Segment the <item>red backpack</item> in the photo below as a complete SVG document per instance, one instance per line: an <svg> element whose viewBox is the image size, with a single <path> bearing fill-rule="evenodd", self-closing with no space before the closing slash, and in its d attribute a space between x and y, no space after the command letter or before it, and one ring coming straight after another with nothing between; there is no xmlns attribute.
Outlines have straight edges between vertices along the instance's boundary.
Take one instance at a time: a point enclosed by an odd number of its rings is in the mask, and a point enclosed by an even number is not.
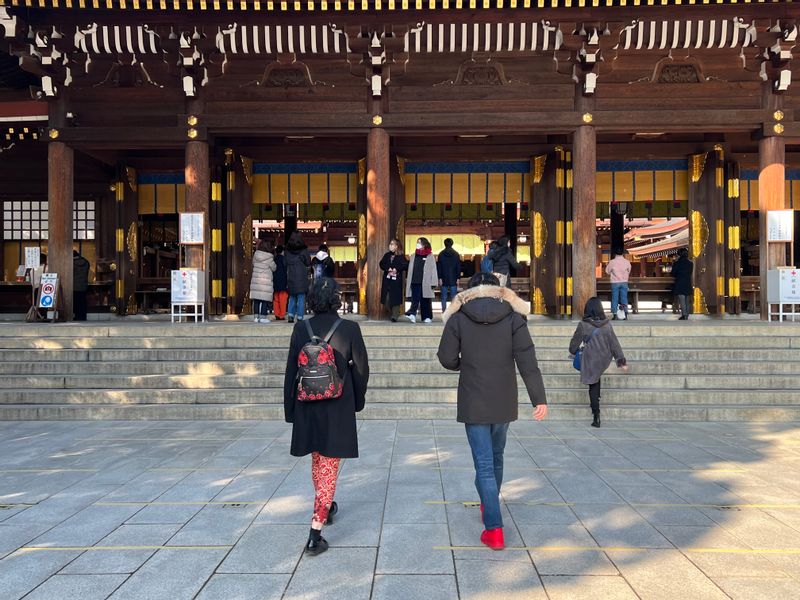
<svg viewBox="0 0 800 600"><path fill-rule="evenodd" d="M333 348L329 344L331 338L343 319L338 318L324 338L320 338L313 333L309 320L304 321L310 340L300 350L297 360L298 367L297 380L297 401L313 401L340 398L343 393L343 382L337 370Z"/></svg>

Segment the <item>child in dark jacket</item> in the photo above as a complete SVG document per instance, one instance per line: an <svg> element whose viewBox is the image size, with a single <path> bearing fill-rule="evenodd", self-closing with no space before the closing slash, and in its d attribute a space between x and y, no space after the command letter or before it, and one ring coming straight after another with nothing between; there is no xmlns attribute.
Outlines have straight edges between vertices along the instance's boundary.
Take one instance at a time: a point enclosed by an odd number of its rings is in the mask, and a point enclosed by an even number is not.
<svg viewBox="0 0 800 600"><path fill-rule="evenodd" d="M584 312L584 318L578 325L569 345L569 352L572 358L583 347L580 365L581 383L589 385L589 392L590 404L593 415L592 427L600 427L601 423L599 406L601 386L600 382L602 375L608 367L613 358L619 368L627 372L627 364L622 349L610 323L604 312L601 300L596 297L591 297L587 302Z"/></svg>

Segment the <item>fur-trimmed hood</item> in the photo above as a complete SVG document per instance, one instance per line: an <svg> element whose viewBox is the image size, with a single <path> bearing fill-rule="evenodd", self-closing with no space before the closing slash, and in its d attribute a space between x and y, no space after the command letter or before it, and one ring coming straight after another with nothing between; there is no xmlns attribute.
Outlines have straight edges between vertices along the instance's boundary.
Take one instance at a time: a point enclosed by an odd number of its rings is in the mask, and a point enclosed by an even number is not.
<svg viewBox="0 0 800 600"><path fill-rule="evenodd" d="M529 312L528 304L509 288L493 285L481 285L466 290L458 294L447 308L442 317L444 323L457 312L463 311L471 320L488 323L497 322L512 312L516 312L526 318Z"/></svg>

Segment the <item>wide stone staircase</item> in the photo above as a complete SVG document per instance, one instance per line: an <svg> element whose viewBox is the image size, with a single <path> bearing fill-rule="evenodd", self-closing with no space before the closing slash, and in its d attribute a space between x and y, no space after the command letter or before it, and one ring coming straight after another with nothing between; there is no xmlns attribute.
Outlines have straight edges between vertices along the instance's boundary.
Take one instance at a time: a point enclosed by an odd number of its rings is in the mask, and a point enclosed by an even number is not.
<svg viewBox="0 0 800 600"><path fill-rule="evenodd" d="M0 420L76 419L283 419L282 388L291 326L284 323L220 322L200 324L172 324L161 322L120 322L42 325L0 324ZM800 325L711 319L687 322L634 320L614 325L630 365L629 374L620 374L613 365L603 379L602 406L605 420L750 420L781 421L800 420ZM458 375L441 369L436 356L442 325L362 323L372 368L364 419L454 419ZM587 392L567 356L567 346L576 324L532 318L529 325L544 378L553 419L588 419ZM525 386L519 380L521 419L532 417Z"/></svg>

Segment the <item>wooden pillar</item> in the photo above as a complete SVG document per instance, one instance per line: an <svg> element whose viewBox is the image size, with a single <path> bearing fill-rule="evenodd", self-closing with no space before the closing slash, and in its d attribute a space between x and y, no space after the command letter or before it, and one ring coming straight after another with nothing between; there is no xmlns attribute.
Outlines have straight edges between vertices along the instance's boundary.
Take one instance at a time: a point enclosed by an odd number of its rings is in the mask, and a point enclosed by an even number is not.
<svg viewBox="0 0 800 600"><path fill-rule="evenodd" d="M771 210L781 210L785 208L785 139L777 135L763 138L759 141L759 263L761 319L768 319L767 288L767 270L786 265L786 253L785 244L777 243L771 244L767 243L767 212ZM763 88L763 105L766 109L776 111L783 108L783 97L772 92L768 81Z"/></svg>
<svg viewBox="0 0 800 600"><path fill-rule="evenodd" d="M405 191L405 159L393 154L390 160L391 176L390 195L389 228L390 237L397 238L401 243L405 253L405 230L406 214Z"/></svg>
<svg viewBox="0 0 800 600"><path fill-rule="evenodd" d="M612 254L619 250L624 250L625 246L624 235L624 228L625 214L618 212L616 204L612 204L610 212L610 250Z"/></svg>
<svg viewBox="0 0 800 600"><path fill-rule="evenodd" d="M726 161L725 165L726 175L726 188L724 214L726 233L725 262L725 273L727 284L726 311L731 314L741 314L741 212L740 195L740 171L739 164L734 161Z"/></svg>
<svg viewBox="0 0 800 600"><path fill-rule="evenodd" d="M379 262L388 246L390 235L389 205L390 181L390 137L384 129L375 127L371 130L368 136L366 186L366 199L367 203L366 226L367 263L366 273L367 313L370 319L380 319L382 312L380 298L381 280Z"/></svg>
<svg viewBox="0 0 800 600"><path fill-rule="evenodd" d="M232 314L247 314L251 312L249 293L249 287L252 274L252 257L254 249L252 214L252 160L226 152L226 184L227 218L226 245L228 272L227 295L227 313Z"/></svg>
<svg viewBox="0 0 800 600"><path fill-rule="evenodd" d="M518 204L513 202L511 203L506 202L504 205L504 234L510 238L512 251L516 257L517 243L518 221ZM512 275L516 274L512 269Z"/></svg>
<svg viewBox="0 0 800 600"><path fill-rule="evenodd" d="M138 192L136 171L119 163L117 170L115 188L115 258L116 270L115 284L116 312L120 317L137 313L136 290L139 262Z"/></svg>
<svg viewBox="0 0 800 600"><path fill-rule="evenodd" d="M224 314L226 310L225 284L228 272L227 263L228 258L226 232L227 234L226 219L227 198L223 198L223 181L226 175L225 169L216 163L213 169L210 190L209 228L211 233L210 246L210 314Z"/></svg>
<svg viewBox="0 0 800 600"><path fill-rule="evenodd" d="M713 150L689 157L689 174L690 258L694 263L693 278L694 290L692 302L692 312L698 314L723 314L725 310L725 244L724 199L725 194L724 155L721 146L715 146Z"/></svg>
<svg viewBox="0 0 800 600"><path fill-rule="evenodd" d="M73 319L73 229L74 157L73 149L61 142L51 141L48 146L48 195L49 209L48 232L48 271L58 273L61 298L59 319L68 321Z"/></svg>
<svg viewBox="0 0 800 600"><path fill-rule="evenodd" d="M573 163L574 175L573 198L573 246L572 250L573 314L581 317L587 300L596 295L596 281L595 272L596 248L596 130L589 124L577 128L574 134L573 147ZM590 123L593 106L593 99L580 96L576 100L576 107L584 116L584 122Z"/></svg>

